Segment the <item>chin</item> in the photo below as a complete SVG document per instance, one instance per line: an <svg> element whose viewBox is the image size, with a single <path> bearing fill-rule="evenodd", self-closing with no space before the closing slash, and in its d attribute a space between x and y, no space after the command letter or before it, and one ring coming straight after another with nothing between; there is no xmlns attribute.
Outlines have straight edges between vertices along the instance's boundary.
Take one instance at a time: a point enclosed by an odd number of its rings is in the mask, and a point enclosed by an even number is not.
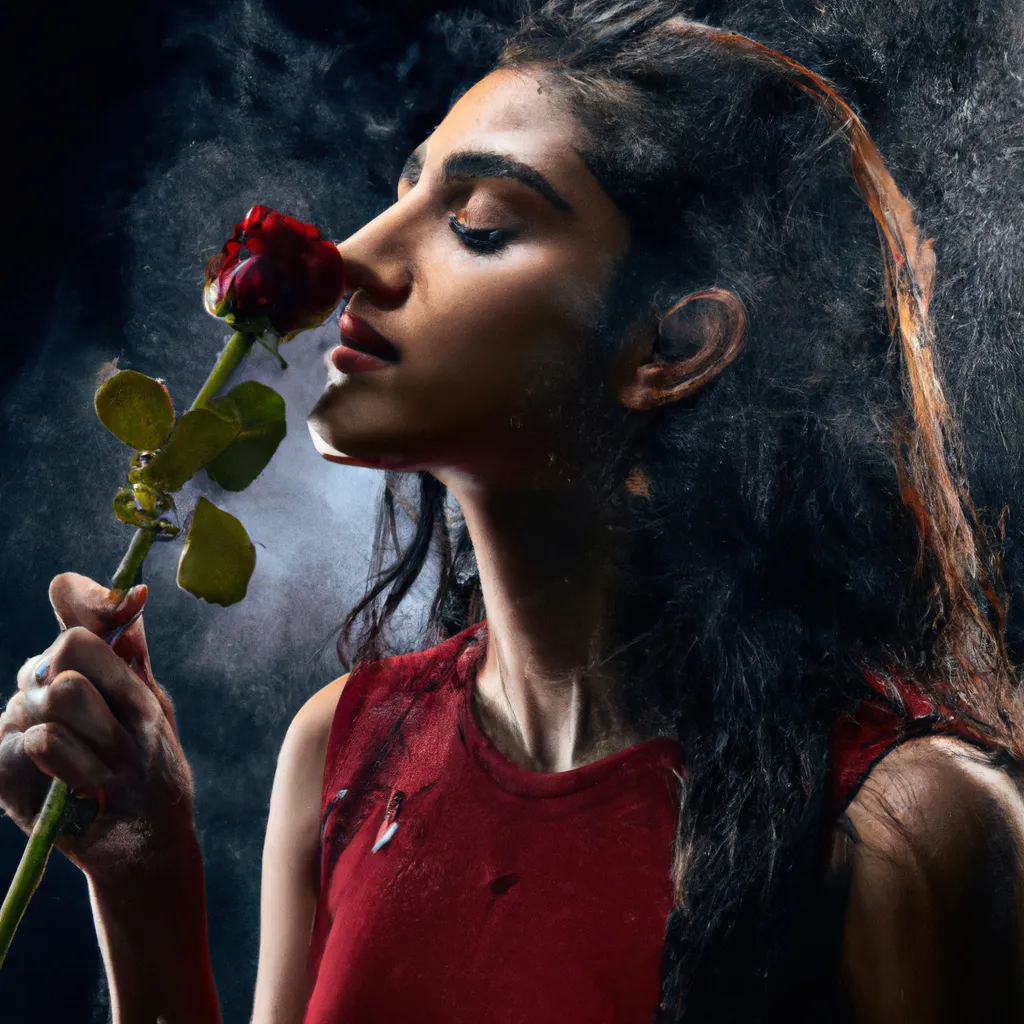
<svg viewBox="0 0 1024 1024"><path fill-rule="evenodd" d="M307 419L307 425L315 448L324 460L339 464L381 469L406 470L410 471L431 468L428 464L418 462L412 458L401 454L365 455L352 455L341 451L321 435L314 419Z"/></svg>
<svg viewBox="0 0 1024 1024"><path fill-rule="evenodd" d="M315 448L322 458L328 461L348 465L361 465L371 467L376 467L382 464L382 458L377 456L357 456L346 454L338 449L320 433L320 428L312 417L307 420L307 427Z"/></svg>

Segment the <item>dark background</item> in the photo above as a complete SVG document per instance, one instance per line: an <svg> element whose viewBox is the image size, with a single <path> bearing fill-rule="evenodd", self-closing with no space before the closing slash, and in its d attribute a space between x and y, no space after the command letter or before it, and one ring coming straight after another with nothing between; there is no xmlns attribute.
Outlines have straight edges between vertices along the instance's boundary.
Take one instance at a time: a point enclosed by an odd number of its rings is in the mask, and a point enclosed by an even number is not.
<svg viewBox="0 0 1024 1024"><path fill-rule="evenodd" d="M127 467L127 450L100 427L91 408L96 374L107 360L167 379L179 409L187 406L212 365L225 334L200 308L203 266L251 204L259 201L315 223L330 237L341 239L388 203L404 157L442 117L453 96L486 69L495 48L497 4L250 2L178 1L102 11L97 5L31 3L8 17L2 87L7 186L2 222L7 250L0 303L0 686L13 693L19 665L48 646L58 631L45 592L52 575L70 568L106 583L131 535L110 513L110 501ZM689 14L758 35L832 75L861 111L937 246L940 274L935 305L940 354L965 426L978 503L990 512L1008 504L1007 575L1015 589L1021 580L1021 449L1017 427L1024 419L1024 356L1021 272L1024 262L1024 70L1021 3L923 2L715 3L683 5ZM196 600L173 585L178 544L158 545L147 560L147 632L156 675L172 694L197 785L197 812L206 861L214 965L227 1024L248 1021L257 955L260 854L276 754L289 720L307 697L339 674L331 633L364 584L378 477L370 471L327 465L314 452L303 421L326 380L321 360L336 332L332 323L285 346L287 372L258 348L234 379L259 378L286 395L289 432L274 462L248 491L228 495L202 476L189 484L178 507L185 514L202 493L243 520L258 549L258 563L246 601L226 610ZM107 1021L110 1012L83 877L58 852L33 900L0 976L0 1021ZM25 842L13 823L0 821L0 886L5 889ZM409 646L416 645L423 587L407 615ZM1020 651L1020 614L1010 624Z"/></svg>

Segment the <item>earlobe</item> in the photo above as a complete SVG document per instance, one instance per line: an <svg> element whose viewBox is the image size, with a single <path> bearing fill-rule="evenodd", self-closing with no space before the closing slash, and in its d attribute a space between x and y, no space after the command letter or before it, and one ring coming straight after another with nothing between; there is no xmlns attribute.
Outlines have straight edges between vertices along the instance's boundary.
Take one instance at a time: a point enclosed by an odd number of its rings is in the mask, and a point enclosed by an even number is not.
<svg viewBox="0 0 1024 1024"><path fill-rule="evenodd" d="M736 358L746 338L747 322L743 303L734 292L720 288L711 288L688 296L671 308L660 320L652 359L637 366L629 381L619 388L619 400L628 408L638 411L648 410L696 393Z"/></svg>

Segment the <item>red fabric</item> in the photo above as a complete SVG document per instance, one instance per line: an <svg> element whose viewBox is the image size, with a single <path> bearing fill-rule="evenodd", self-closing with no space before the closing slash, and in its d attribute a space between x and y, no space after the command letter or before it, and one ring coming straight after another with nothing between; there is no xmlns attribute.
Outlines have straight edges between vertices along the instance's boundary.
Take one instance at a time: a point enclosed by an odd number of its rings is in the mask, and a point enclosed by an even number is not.
<svg viewBox="0 0 1024 1024"><path fill-rule="evenodd" d="M656 739L570 771L543 775L520 768L502 756L477 726L468 703L472 669L484 651L479 623L430 651L390 658L354 670L340 697L327 753L322 810L324 815L321 891L310 948L314 983L303 1024L364 1024L405 1021L423 1024L548 1024L649 1021L658 1001L661 946L672 897L669 864L678 795L679 745L672 739ZM370 848L386 830L389 802L399 828L375 854Z"/></svg>
<svg viewBox="0 0 1024 1024"><path fill-rule="evenodd" d="M832 749L832 804L835 815L841 813L853 798L870 771L879 760L901 743L909 739L938 733L957 734L957 719L937 703L915 683L896 672L890 672L894 693L890 693L881 675L866 670L864 676L869 689L865 696L850 714L841 716L834 727Z"/></svg>
<svg viewBox="0 0 1024 1024"><path fill-rule="evenodd" d="M520 768L500 754L476 724L469 702L476 667L486 650L486 619L432 649L356 666L341 694L329 738L322 797L322 856L319 898L310 946L312 990L303 1024L363 1024L404 1021L426 1024L563 1024L567 1021L634 1024L651 1020L658 1000L661 948L672 897L669 872L683 755L674 739L655 739L565 773L539 774ZM867 676L871 691L854 714L836 723L833 796L839 813L878 758L902 740L932 730L945 720L926 697L904 684L905 713L887 698L880 678Z"/></svg>

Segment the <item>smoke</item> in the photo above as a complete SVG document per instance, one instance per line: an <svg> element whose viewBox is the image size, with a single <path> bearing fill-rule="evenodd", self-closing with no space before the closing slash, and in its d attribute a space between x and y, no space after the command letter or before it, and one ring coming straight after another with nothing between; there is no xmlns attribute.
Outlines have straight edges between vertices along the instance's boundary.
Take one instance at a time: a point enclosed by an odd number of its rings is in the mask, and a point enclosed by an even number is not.
<svg viewBox="0 0 1024 1024"><path fill-rule="evenodd" d="M0 578L4 580L2 649L11 691L17 666L50 643L56 631L45 588L54 573L71 569L107 582L131 536L113 517L109 504L127 469L128 450L101 428L91 407L97 371L107 361L166 378L179 411L191 402L223 344L224 330L200 306L204 264L257 201L316 224L331 238L342 239L389 204L403 159L441 119L450 102L488 67L501 34L489 4L449 14L414 3L323 5L252 0L230 5L196 2L137 23L123 67L149 62L151 78L122 82L90 116L86 148L65 154L64 183L77 183L73 229L63 237L53 301L0 411L5 447L0 467ZM314 451L304 420L328 378L322 361L338 330L333 320L283 347L287 371L257 347L232 379L266 382L286 399L288 433L269 468L244 493L225 493L201 473L180 494L182 519L202 494L241 519L257 547L257 564L245 601L226 609L201 603L172 584L181 542L154 546L144 569L150 592L145 621L156 676L171 694L197 786L197 815L206 860L211 946L226 1024L248 1021L256 966L261 849L275 758L288 723L305 699L340 673L331 634L365 583L379 474L327 463ZM978 503L993 510L1011 502L1007 578L1018 587L1024 575L1020 524L1024 398L1021 265L1024 260L1021 19L1017 1L967 8L950 1L849 0L828 4L720 1L684 6L690 15L751 33L831 73L863 113L899 183L918 206L926 233L938 236L939 283L935 301L940 351L966 430ZM0 975L5 1020L103 1020L108 1009L82 877L55 856ZM20 831L6 825L0 832L0 864L9 878L24 843ZM429 580L409 600L406 633L414 644ZM42 954L65 982L38 992ZM1013 635L1024 645L1020 615Z"/></svg>
<svg viewBox="0 0 1024 1024"><path fill-rule="evenodd" d="M692 4L695 16L759 38L828 74L861 114L901 188L914 204L924 237L936 237L937 275L931 310L936 329L937 363L947 382L951 403L962 424L973 499L985 522L994 527L1003 508L1007 510L1003 571L1012 594L1007 636L1017 660L1024 661L1024 442L1024 219L1019 198L1024 191L1024 5L1018 0L966 5L946 0L841 0L827 4L801 0L780 5L729 0Z"/></svg>
<svg viewBox="0 0 1024 1024"><path fill-rule="evenodd" d="M493 55L494 27L479 11L452 15L411 10L392 20L355 5L314 25L288 25L289 13L257 0L184 14L153 45L155 65L173 57L159 85L106 114L126 146L94 153L95 190L80 207L83 224L94 217L120 238L106 293L92 290L86 304L118 303L121 335L92 330L74 301L74 262L49 318L0 414L9 443L4 464L3 574L30 596L24 630L12 629L4 644L15 666L51 642L58 629L46 602L46 586L54 573L72 569L107 583L132 535L111 513L111 500L128 467L129 450L100 426L92 406L97 374L108 361L166 379L179 413L191 403L225 341L224 327L201 307L204 266L248 209L259 202L316 224L330 238L342 239L390 203L404 156L440 121L454 96L479 76ZM342 672L333 648L336 628L365 585L380 473L325 462L314 448L304 421L328 380L323 354L337 343L336 318L281 347L288 369L257 345L230 381L259 380L285 397L288 432L267 470L243 493L226 492L200 472L176 498L182 523L202 495L242 520L258 552L246 599L230 608L207 605L173 585L181 541L154 545L143 571L151 590L144 618L155 674L172 698L196 785L197 818L206 864L211 949L226 1023L248 1021L255 977L261 852L275 759L288 724L305 699ZM106 1019L110 1007L98 959L87 959L91 1009L56 992L52 1020ZM156 141L123 203L103 189L103 166L129 160L135 133ZM18 993L16 950L1 978L6 1019L17 1020L20 1006L37 1021L39 994ZM73 887L85 922L84 879L52 870L28 914L44 926L46 884ZM420 584L409 598L405 621L410 647L416 643L427 590ZM24 838L11 826L1 836L12 870ZM50 908L48 927L68 932L68 907ZM95 948L90 926L78 930L76 956ZM39 942L26 927L16 943L28 959Z"/></svg>
<svg viewBox="0 0 1024 1024"><path fill-rule="evenodd" d="M219 345L219 326L206 315L199 302L203 266L245 211L257 201L317 224L329 237L342 239L392 201L397 168L424 131L424 113L439 121L460 81L452 81L449 42L487 24L476 15L458 22L440 16L424 21L421 34L378 63L359 55L363 40L338 32L328 41L289 33L266 5L251 1L220 9L208 23L190 23L170 43L213 53L221 74L186 73L167 105L181 127L181 145L168 161L152 168L125 215L131 246L131 295L126 318L128 334L137 339L132 366L165 376L182 367L169 386L183 396L194 394ZM217 892L218 914L210 916L215 974L229 985L222 993L226 1021L247 1019L257 944L258 870L273 763L285 727L305 698L340 673L331 639L312 657L362 591L366 577L376 499L383 478L374 471L326 463L313 448L304 419L327 381L323 354L338 342L336 319L282 347L288 370L256 348L237 379L256 379L277 389L287 401L288 433L270 466L247 491L228 495L201 474L185 493L190 504L202 494L242 520L257 547L257 566L246 600L228 609L208 608L180 591L161 587L160 620L175 637L153 635L151 642L163 661L173 649L184 737L197 782L197 807L211 892ZM152 580L169 579L177 553L168 544L150 570ZM413 103L402 96L401 88L415 74L419 82ZM443 71L434 82L424 63L427 52ZM410 642L415 643L416 595L412 596Z"/></svg>

